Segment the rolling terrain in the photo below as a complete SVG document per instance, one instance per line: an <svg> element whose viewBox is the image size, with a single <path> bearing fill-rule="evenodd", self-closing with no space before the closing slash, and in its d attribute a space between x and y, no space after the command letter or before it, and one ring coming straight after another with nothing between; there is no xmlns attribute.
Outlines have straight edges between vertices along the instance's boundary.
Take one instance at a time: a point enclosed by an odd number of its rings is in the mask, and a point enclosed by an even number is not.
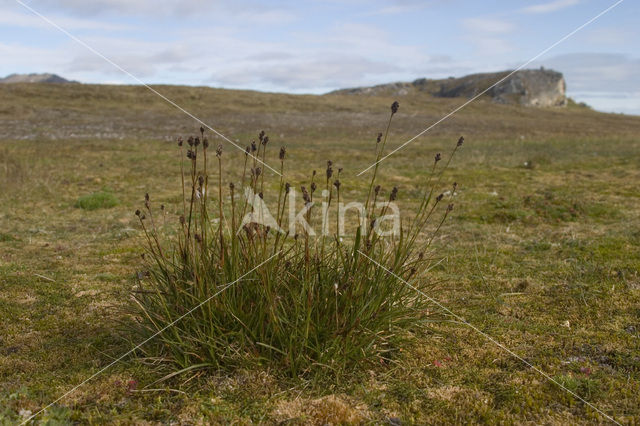
<svg viewBox="0 0 640 426"><path fill-rule="evenodd" d="M436 153L447 154L462 134L466 141L443 178L442 190L458 182L454 211L440 232L433 255L443 261L422 279L438 283L437 300L621 423L640 423L640 181L640 117L600 113L570 102L567 107L531 108L479 99L381 163L379 172L388 187L397 186L402 214L410 215ZM147 191L155 202L167 204L168 221L175 220L180 184L176 137L195 135L200 124L140 86L28 84L0 84L0 423L13 423L38 411L130 349L125 323L133 320L123 310L139 270L143 236L134 215ZM371 365L367 372L327 386L283 379L267 369L177 376L166 382L155 383L163 374L154 366L126 358L58 402L37 419L87 423L220 423L281 422L327 424L344 422L589 424L607 421L604 417L467 327L453 320L434 323L424 335L416 335L395 365ZM173 86L153 87L237 143L240 149L209 133L213 145L220 143L234 166L225 173L224 184L238 179L242 171L244 147L263 129L270 136L272 147L266 163L276 165L279 146L286 145L290 158L288 175L294 185L304 183L312 169L323 170L328 159L344 169L342 180L347 201L360 199L369 181L356 175L374 161L376 134L384 129L394 96L294 95ZM418 92L403 95L386 150L391 151L464 102L464 98L438 98ZM276 176L267 170L267 177L277 186Z"/></svg>

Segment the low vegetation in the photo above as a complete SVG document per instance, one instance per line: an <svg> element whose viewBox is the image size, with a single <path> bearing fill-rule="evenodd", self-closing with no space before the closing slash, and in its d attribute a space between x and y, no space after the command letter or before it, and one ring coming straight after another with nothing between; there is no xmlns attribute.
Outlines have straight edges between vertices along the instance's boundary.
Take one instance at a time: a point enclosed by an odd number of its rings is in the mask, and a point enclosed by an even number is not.
<svg viewBox="0 0 640 426"><path fill-rule="evenodd" d="M471 105L382 163L377 173L386 195L397 185L403 213L414 217L436 152L444 152L461 133L469 136L442 182L459 182L454 207L431 244L443 261L415 279L428 287L428 294L624 424L638 422L640 309L639 152L640 118L600 113L576 106L540 110L478 102ZM145 212L143 193L149 193L152 210L166 206L168 238L177 241L175 223L182 210L175 137L199 126L137 87L18 85L0 88L0 374L0 423L13 423L28 417L131 349L130 332L134 318L126 312L132 291L139 290L141 246L147 240L133 211ZM38 417L40 422L202 423L253 422L334 423L347 422L461 423L478 422L577 424L604 422L604 418L464 325L441 317L417 334L409 332L391 361L368 363L363 371L346 370L341 379L315 384L308 375L295 378L279 365L259 361L189 372L157 382L168 374L158 368L167 352L149 352L147 357L128 357L74 391ZM241 151L208 134L212 148L223 143L225 202L229 201L228 182L241 183L246 146L261 128L269 134L271 147L285 145L288 181L308 186L313 168L325 174L327 157L334 160L334 172L343 167L341 197L348 201L366 198L371 176L356 178L355 174L373 162L375 139L392 99L381 97L276 95L195 88L163 87L157 88L243 146ZM403 99L384 151L388 152L460 104L463 100L415 97ZM110 208L88 211L74 206L80 197L107 188L121 202ZM279 177L265 167L265 198L276 205ZM278 167L277 148L270 149L270 165ZM162 226L162 215L153 214L156 225ZM143 291L151 278L143 277Z"/></svg>

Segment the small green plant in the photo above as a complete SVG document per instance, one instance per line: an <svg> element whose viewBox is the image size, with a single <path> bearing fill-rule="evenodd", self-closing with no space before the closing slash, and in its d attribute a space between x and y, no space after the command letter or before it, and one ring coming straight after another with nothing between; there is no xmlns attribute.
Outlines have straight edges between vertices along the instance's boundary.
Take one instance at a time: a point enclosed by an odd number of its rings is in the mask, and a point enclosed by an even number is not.
<svg viewBox="0 0 640 426"><path fill-rule="evenodd" d="M86 210L94 210L104 208L110 208L115 206L119 204L118 198L110 192L106 190L102 190L86 195L82 196L78 199L76 203L76 207Z"/></svg>
<svg viewBox="0 0 640 426"><path fill-rule="evenodd" d="M393 274L412 281L412 285L426 292L432 286L423 276L436 256L429 247L453 205L435 192L453 155L464 142L461 137L443 167L438 153L425 179L426 188L414 218L400 222L398 231L386 237L380 232L398 195L397 186L386 192L377 182L377 162L354 231L350 234L340 222L344 195L341 179L342 170L329 160L323 174L312 172L309 182L299 187L305 207L296 217L286 215L297 191L286 179L286 150L283 146L278 153L280 175L277 194L267 195L262 165L267 157L270 138L263 133L246 148L243 172L239 187L232 182L222 182L225 170L221 145L212 154L202 127L200 136L186 140L187 167L181 162L182 201L177 222L167 221L167 207L153 208L147 193L143 210L136 211L146 238L145 268L133 297L138 339L154 339L139 349L141 357L169 362L177 369L171 375L202 368L231 369L261 364L291 376L339 375L348 370L393 361L410 331L420 329L434 319L433 306ZM391 123L399 105L394 101L385 133L379 133L375 147L376 162L381 160ZM181 158L185 158L185 141L178 139ZM262 207L269 203L276 215L267 215ZM429 223L431 232L423 234ZM313 229L320 226L318 235Z"/></svg>

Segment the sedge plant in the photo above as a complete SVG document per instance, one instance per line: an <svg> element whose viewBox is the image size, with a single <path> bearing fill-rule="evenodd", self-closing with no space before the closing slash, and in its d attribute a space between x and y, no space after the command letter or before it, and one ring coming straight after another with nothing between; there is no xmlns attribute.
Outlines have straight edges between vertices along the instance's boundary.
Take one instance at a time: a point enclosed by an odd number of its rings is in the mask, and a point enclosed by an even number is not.
<svg viewBox="0 0 640 426"><path fill-rule="evenodd" d="M246 148L242 176L239 182L226 182L222 146L212 151L202 128L199 136L177 141L181 159L181 203L175 207L177 220L165 224L168 207L155 208L146 194L144 208L136 212L145 236L145 270L133 295L136 336L141 340L155 335L154 339L139 349L139 356L171 365L175 373L208 368L226 370L262 365L292 377L336 376L375 363L392 361L410 333L433 320L433 306L393 274L428 292L430 285L424 274L433 262L432 240L454 205L436 190L441 186L442 173L464 141L460 138L446 164L440 165L441 155L437 154L424 183L424 193L412 218L401 222L399 231L387 237L378 231L399 191L397 186L386 192L378 182L378 167L398 104L394 102L385 132L378 135L375 150L376 163L367 190L365 208L353 233L347 236L340 225L340 204L343 200L341 170L328 160L324 173L313 172L309 181L299 187L306 208L302 214L309 227L292 224L286 206L295 190L287 180L286 148L275 151L279 164L278 193L265 194L265 174L261 165L271 157L269 139L263 132ZM272 222L260 221L259 203L271 204ZM314 235L310 228L321 225L321 235Z"/></svg>

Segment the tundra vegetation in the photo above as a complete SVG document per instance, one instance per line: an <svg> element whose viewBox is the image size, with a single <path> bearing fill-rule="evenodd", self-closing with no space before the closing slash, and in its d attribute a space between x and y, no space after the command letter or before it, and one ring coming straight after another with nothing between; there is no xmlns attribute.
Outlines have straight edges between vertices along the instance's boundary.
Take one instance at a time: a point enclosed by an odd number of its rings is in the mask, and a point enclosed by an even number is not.
<svg viewBox="0 0 640 426"><path fill-rule="evenodd" d="M640 118L600 113L570 103L566 108L536 109L477 101L380 164L376 177L387 199L395 185L403 218L418 217L425 184L438 151L445 155L462 133L468 139L444 175L439 191L458 181L454 207L431 243L429 272L417 271L410 281L423 285L427 293L619 421L638 422L640 299L640 190ZM141 87L26 85L0 86L0 355L0 422L13 423L46 405L130 349L136 341L131 331L141 311L131 311L132 293L143 299L157 270L141 263L154 260L148 251L141 261L146 236L134 211L140 208L146 227L153 227L143 196L147 192L155 226L166 235L160 247L185 244L179 217L183 212L179 165L184 157L187 192L191 190L190 160L176 147L176 135L190 135L198 125ZM438 312L437 308L416 297L405 308L427 308L393 336L402 339L356 355L336 346L332 357L323 358L321 339L308 341L302 352L292 350L275 328L256 339L246 333L244 346L224 345L223 335L207 343L226 352L190 352L187 359L178 359L180 344L203 349L196 339L180 343L170 334L96 377L40 415L38 422L294 422L319 423L404 421L417 423L482 422L591 423L604 420L598 414L467 327ZM366 201L373 170L358 178L354 175L373 162L377 134L384 131L392 98L381 96L299 96L185 87L156 88L234 140L241 150L208 133L212 213L219 217L219 191L223 189L223 213L231 220L230 181L241 187L245 157L244 148L262 128L270 136L264 162L279 168L279 147L284 145L286 178L299 193L302 184L310 191L310 176L315 168L318 192L326 185L326 159L333 160L330 188L337 202L336 173L341 168L340 199ZM407 95L394 118L384 152L399 145L460 104L463 100ZM285 272L299 277L306 273L305 234L286 240L300 254L270 266L281 268L274 286L286 285ZM233 266L213 258L212 283L228 282L269 256L258 253ZM259 288L257 271L250 281L237 283L221 302L243 306L242 289L269 298L268 288ZM263 167L265 202L275 206L282 183L276 174ZM308 324L339 329L355 318L336 315L338 326L314 319ZM206 237L211 245L218 244L221 225L213 221ZM223 186L218 183L216 148L222 144ZM190 256L211 255L195 246L195 230L189 241ZM268 319L274 306L264 303L256 315ZM306 313L302 296L288 306ZM433 220L422 235L432 235L440 220ZM344 339L369 339L371 334L345 334ZM343 273L351 257L336 257ZM325 299L341 302L330 285ZM250 238L246 232L237 236L238 248ZM353 315L327 303L322 309ZM167 378L170 373L194 365L198 367ZM387 289L396 284L379 275ZM344 251L356 240L344 238ZM198 332L192 320L182 325ZM223 238L231 252L233 239ZM184 293L185 306L194 306Z"/></svg>

